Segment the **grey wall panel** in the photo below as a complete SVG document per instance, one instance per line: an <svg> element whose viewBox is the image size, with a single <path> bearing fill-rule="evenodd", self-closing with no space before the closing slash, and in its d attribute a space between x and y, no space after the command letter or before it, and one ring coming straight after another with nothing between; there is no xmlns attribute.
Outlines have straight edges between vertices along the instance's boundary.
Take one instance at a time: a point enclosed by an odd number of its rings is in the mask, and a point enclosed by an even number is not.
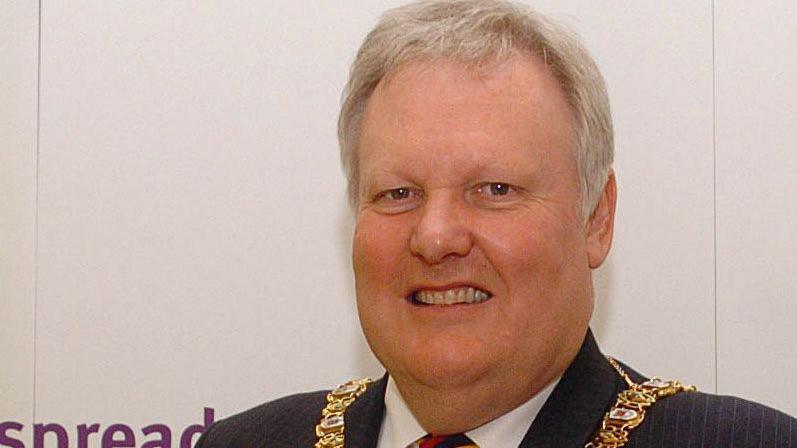
<svg viewBox="0 0 797 448"><path fill-rule="evenodd" d="M36 159L37 72L38 68L38 8L34 1L5 1L0 8L0 328L0 358L3 367L0 376L0 421L13 421L23 424L28 428L33 418L35 261ZM19 433L9 429L8 437L19 438ZM27 442L29 435L26 430L22 435Z"/></svg>
<svg viewBox="0 0 797 448"><path fill-rule="evenodd" d="M717 161L717 196L718 388L720 392L739 394L782 408L797 416L797 390L793 383L797 365L797 353L795 349L797 305L797 203L794 199L797 188L797 126L797 85L794 80L797 63L796 41L797 5L792 0L753 2L729 0L716 3Z"/></svg>

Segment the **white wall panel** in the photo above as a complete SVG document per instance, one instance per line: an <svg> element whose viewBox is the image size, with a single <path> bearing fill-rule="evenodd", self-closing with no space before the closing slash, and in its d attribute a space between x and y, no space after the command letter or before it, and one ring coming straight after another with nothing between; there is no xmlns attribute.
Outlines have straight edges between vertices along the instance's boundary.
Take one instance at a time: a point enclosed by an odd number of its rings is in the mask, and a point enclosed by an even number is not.
<svg viewBox="0 0 797 448"><path fill-rule="evenodd" d="M34 399L33 375L34 367L35 243L36 165L36 123L38 51L38 7L34 2L20 1L4 1L0 7L0 366L0 422L11 421L25 425L26 429L22 436L11 429L6 435L16 438L27 438L27 429L33 419Z"/></svg>
<svg viewBox="0 0 797 448"><path fill-rule="evenodd" d="M549 11L575 25L600 65L608 84L615 123L617 154L615 167L619 184L618 211L614 248L606 264L596 275L597 305L593 326L605 351L623 359L646 374L681 379L698 385L703 390L715 390L714 339L714 301L712 88L711 5L710 1L614 1L533 2L543 11Z"/></svg>
<svg viewBox="0 0 797 448"><path fill-rule="evenodd" d="M341 9L337 3L317 3L313 9L286 4L208 3L190 7L180 2L74 2L67 5L54 2L44 6L41 144L39 327L39 415L69 420L96 415L128 421L193 418L204 404L227 413L288 392L323 386L354 375L379 371L364 348L355 319L348 258L350 227L333 133L339 93L357 44L382 10L399 2L369 3ZM585 2L549 2L538 7L570 21L584 36L608 76L618 128L620 209L616 250L600 279L597 330L609 349L647 372L683 378L713 389L713 289L711 192L710 19L709 5L616 2L599 6ZM684 323L675 339L671 330L673 320ZM334 361L324 358L328 346L336 347ZM152 401L138 397L186 397Z"/></svg>
<svg viewBox="0 0 797 448"><path fill-rule="evenodd" d="M224 415L287 392L323 387L356 375L379 372L364 346L354 314L348 258L350 229L335 140L335 122L340 88L356 44L351 35L363 35L374 13L359 15L326 1L313 5L239 2L48 2L43 9L43 52L41 145L39 325L41 330L38 357L39 415L73 424L88 417L145 423L160 419L180 423L198 419L202 406L211 406Z"/></svg>
<svg viewBox="0 0 797 448"><path fill-rule="evenodd" d="M797 292L797 203L794 198L797 191L797 126L797 86L793 77L797 69L797 52L794 47L797 37L797 4L791 0L755 2L729 1L717 2L716 17L717 41L716 71L717 89L717 240L718 343L718 392L738 394L767 403L797 415L797 390L794 386L794 374L797 370L796 330L797 302L794 297Z"/></svg>

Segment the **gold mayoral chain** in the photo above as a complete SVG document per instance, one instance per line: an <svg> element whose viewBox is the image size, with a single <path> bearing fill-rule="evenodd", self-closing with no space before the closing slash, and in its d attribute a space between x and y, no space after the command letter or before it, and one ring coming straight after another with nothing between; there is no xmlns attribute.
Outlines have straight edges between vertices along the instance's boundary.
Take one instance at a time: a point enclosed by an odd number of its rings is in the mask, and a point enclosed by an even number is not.
<svg viewBox="0 0 797 448"><path fill-rule="evenodd" d="M625 381L629 387L618 394L617 401L605 415L597 432L591 441L586 444L584 448L621 448L628 442L630 433L644 421L646 410L660 399L683 392L696 392L696 387L684 385L677 381L664 381L655 377L640 384L635 383L615 359L607 356L607 360ZM316 427L317 441L314 448L344 448L344 412L366 389L373 380L366 378L347 381L327 394L327 405L322 411L321 421Z"/></svg>
<svg viewBox="0 0 797 448"><path fill-rule="evenodd" d="M605 415L597 432L591 441L586 444L584 448L618 448L628 444L630 432L640 425L644 419L646 410L660 399L683 392L694 392L698 390L693 386L684 385L677 381L664 381L655 377L640 384L635 383L615 359L607 356L607 359L612 366L627 383L629 388L619 393L616 402Z"/></svg>

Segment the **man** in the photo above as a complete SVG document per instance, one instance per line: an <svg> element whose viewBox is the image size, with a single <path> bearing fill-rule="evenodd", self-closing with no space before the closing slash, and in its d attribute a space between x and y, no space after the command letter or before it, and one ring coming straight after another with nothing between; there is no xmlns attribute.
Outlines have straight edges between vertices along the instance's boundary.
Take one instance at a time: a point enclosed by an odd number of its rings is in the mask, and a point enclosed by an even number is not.
<svg viewBox="0 0 797 448"><path fill-rule="evenodd" d="M611 247L616 197L612 126L604 83L593 61L574 36L533 11L498 0L418 2L389 12L364 41L353 67L339 121L341 152L356 218L353 253L359 317L368 343L389 374L377 382L352 382L335 391L296 395L271 402L216 424L202 437L198 447L397 447L418 446L541 447L788 446L797 436L794 418L740 399L701 394L676 382L651 382L600 353L588 329L593 306L591 271L601 265Z"/></svg>

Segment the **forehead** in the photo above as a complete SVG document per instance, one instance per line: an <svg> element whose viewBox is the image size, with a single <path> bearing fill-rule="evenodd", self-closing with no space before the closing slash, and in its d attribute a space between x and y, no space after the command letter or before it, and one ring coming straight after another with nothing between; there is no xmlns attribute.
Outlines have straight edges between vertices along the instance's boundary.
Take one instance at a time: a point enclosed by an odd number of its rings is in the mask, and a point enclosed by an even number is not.
<svg viewBox="0 0 797 448"><path fill-rule="evenodd" d="M569 153L572 140L572 114L558 82L541 60L529 55L516 55L485 70L478 70L451 60L422 61L405 64L378 85L367 103L360 142L360 163L364 172L372 163L393 161L405 163L408 155L417 156L420 150L424 155L474 158L513 154L519 150L543 152L563 150Z"/></svg>

